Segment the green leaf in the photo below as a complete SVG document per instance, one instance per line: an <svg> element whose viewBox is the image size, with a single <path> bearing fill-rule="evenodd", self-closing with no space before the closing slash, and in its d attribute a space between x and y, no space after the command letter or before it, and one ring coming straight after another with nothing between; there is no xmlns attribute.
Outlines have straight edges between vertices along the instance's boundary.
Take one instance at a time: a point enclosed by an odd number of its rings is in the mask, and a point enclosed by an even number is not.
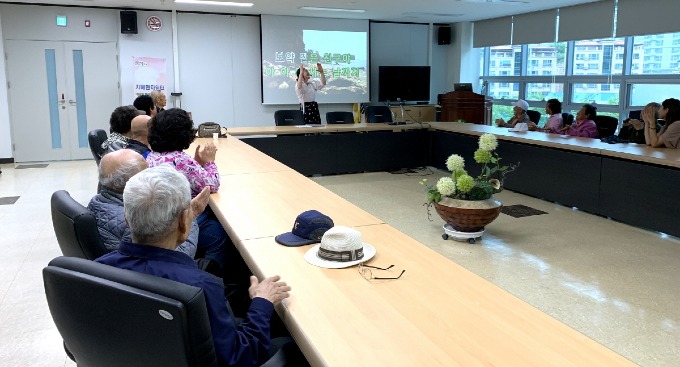
<svg viewBox="0 0 680 367"><path fill-rule="evenodd" d="M490 163L497 163L498 161L498 159L494 157L491 157L490 161L492 162Z"/></svg>

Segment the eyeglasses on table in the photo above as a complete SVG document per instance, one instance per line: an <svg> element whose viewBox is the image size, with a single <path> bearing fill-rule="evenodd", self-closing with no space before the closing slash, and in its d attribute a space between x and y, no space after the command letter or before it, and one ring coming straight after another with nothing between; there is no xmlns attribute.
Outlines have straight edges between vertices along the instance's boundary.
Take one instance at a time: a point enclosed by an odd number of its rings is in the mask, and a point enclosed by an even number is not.
<svg viewBox="0 0 680 367"><path fill-rule="evenodd" d="M390 265L385 268L378 267L361 263L358 266L358 270L362 277L368 281L373 280L393 280L400 279L405 272L405 269L401 271L399 275L395 277L373 276L371 268L372 269L384 271L387 271L394 267L394 265Z"/></svg>

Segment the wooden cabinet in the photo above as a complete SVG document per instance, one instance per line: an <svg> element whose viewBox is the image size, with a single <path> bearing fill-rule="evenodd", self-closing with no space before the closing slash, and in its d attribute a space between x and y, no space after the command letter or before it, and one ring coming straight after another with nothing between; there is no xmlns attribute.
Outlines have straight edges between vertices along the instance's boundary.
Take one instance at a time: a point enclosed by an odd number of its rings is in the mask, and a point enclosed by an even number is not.
<svg viewBox="0 0 680 367"><path fill-rule="evenodd" d="M458 121L478 124L491 125L492 102L491 98L486 96L467 91L454 91L445 94L442 99L441 121Z"/></svg>
<svg viewBox="0 0 680 367"><path fill-rule="evenodd" d="M394 117L393 121L418 122L431 122L435 121L435 105L403 105L404 110L404 114L403 119L401 115L401 110L399 106L391 106L390 108L392 112Z"/></svg>

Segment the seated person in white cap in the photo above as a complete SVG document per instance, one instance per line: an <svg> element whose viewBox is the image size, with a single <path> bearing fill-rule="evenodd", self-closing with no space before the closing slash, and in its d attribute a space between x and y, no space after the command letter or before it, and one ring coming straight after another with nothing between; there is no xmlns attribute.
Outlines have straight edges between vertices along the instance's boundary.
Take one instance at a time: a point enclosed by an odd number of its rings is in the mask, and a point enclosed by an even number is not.
<svg viewBox="0 0 680 367"><path fill-rule="evenodd" d="M529 107L527 102L523 100L519 100L512 103L514 116L507 122L500 118L495 121L496 125L500 127L505 127L514 128L517 123L526 123L532 131L536 128L536 125L531 121L526 112Z"/></svg>
<svg viewBox="0 0 680 367"><path fill-rule="evenodd" d="M97 262L120 268L161 277L203 289L216 354L220 366L258 366L271 356L281 340L270 338L270 324L275 304L288 297L291 288L276 275L259 282L255 276L251 276L249 292L252 300L245 320L239 325L224 297L223 285L220 279L199 269L194 261L186 254L176 251L177 246L186 240L192 223L191 192L188 179L171 165L166 164L141 171L129 180L123 192L125 217L131 231L132 242L123 242L118 250L98 258Z"/></svg>

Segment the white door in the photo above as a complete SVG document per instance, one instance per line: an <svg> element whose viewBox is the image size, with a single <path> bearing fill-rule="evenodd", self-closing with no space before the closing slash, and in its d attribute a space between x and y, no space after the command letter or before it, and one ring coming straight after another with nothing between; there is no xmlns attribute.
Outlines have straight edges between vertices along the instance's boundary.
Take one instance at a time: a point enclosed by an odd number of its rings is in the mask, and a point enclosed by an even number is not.
<svg viewBox="0 0 680 367"><path fill-rule="evenodd" d="M110 43L31 41L7 40L6 47L11 121L15 161L20 162L83 159L92 158L86 136L90 130L100 128L108 131L110 114L120 103L120 94L116 44Z"/></svg>

